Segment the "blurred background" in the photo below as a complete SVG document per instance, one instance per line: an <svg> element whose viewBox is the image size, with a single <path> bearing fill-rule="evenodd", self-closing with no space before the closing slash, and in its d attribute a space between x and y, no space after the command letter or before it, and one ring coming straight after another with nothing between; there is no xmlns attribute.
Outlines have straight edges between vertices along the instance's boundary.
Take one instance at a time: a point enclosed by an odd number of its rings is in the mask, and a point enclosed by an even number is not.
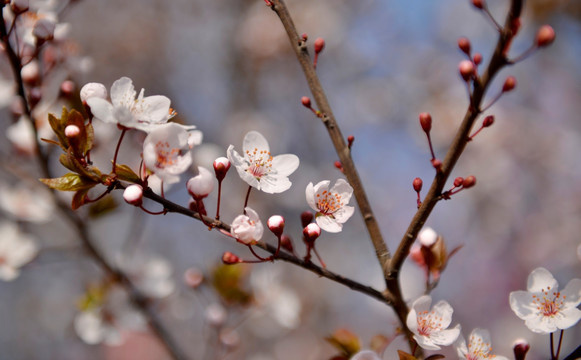
<svg viewBox="0 0 581 360"><path fill-rule="evenodd" d="M581 2L561 0L529 0L525 5L521 31L510 52L513 58L529 48L539 27L548 22L558 34L554 45L501 72L490 89L489 100L498 92L506 76L515 75L519 85L485 113L497 117L493 126L482 131L468 146L451 177L475 175L478 185L438 204L427 224L445 238L448 248L464 246L451 260L432 296L435 300L446 299L454 309L453 324L460 323L465 337L476 327L490 330L494 352L510 358L514 339L525 338L532 344L531 359L548 357L548 337L531 333L509 308L508 293L526 289L527 274L541 265L551 271L562 288L572 278L581 278L580 238L581 226L581 61ZM300 104L301 96L311 96L278 17L261 1L138 0L74 1L58 19L70 24L71 52L80 57L81 70L70 75L78 86L94 81L109 85L126 75L147 94L169 96L181 122L195 125L204 133L204 144L194 150L195 165L210 167L215 157L224 156L230 143L240 150L245 132L257 129L269 140L273 154L294 153L302 160L299 169L290 177L294 187L282 194L251 193L250 204L265 222L271 214L282 214L299 255L304 253L299 214L309 208L303 196L307 183L343 177L333 164L337 158L322 123ZM323 37L327 43L316 68L344 135L354 135L353 156L390 250L396 248L417 207L411 180L421 177L427 190L434 174L425 135L418 124L418 113L429 111L433 119L432 137L437 157L443 158L468 105L465 86L456 69L464 56L456 46L458 37L466 35L487 64L498 36L488 20L467 1L288 0L288 6L300 33L308 33L311 54L313 39ZM158 298L154 306L172 334L192 359L328 359L339 352L323 339L342 327L358 335L366 349L375 334L393 335L398 323L390 309L377 301L286 263L260 264L242 270L244 288L255 297L247 306L226 304L208 283L193 289L183 280L186 270L193 267L212 280L224 250L250 259L246 249L198 222L179 215L151 216L122 203L120 194L113 195L120 207L90 220L90 229L109 258L134 272L136 281L152 271ZM0 216L17 224L37 240L41 251L13 282L0 282L0 359L167 359L153 336L143 329L138 315L117 323L121 340L87 345L74 324L91 287L101 282L102 272L83 252L70 226L57 216L40 223L24 222L6 209ZM358 210L338 235L323 233L316 246L330 270L383 290L383 278ZM1 146L3 164L0 180L4 188L35 184L35 166L7 142ZM229 222L241 212L247 187L232 168L223 187L222 219ZM406 298L412 301L423 292L424 274L414 263L407 261L401 279ZM107 164L118 136L115 129L95 124L102 143L95 156L96 163ZM123 144L120 161L138 169L141 135L132 133ZM190 199L182 183L198 172L195 168L166 194L172 200L185 206ZM580 345L581 324L565 331L563 355ZM108 297L119 319L130 313L122 292ZM489 0L490 12L502 23L509 1ZM397 339L387 350L383 359L392 359L404 344ZM10 108L2 109L2 129L11 124ZM215 194L205 202L210 214L215 210ZM3 69L4 82L11 79L8 69ZM265 240L275 244L275 237L265 233ZM55 173L65 174L54 160ZM443 351L455 359L453 348Z"/></svg>

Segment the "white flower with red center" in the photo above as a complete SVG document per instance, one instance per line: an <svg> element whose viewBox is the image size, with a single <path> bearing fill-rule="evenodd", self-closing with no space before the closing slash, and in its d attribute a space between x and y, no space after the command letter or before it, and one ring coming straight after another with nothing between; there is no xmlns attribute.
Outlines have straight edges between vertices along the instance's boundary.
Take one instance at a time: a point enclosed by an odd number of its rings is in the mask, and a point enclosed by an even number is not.
<svg viewBox="0 0 581 360"><path fill-rule="evenodd" d="M144 141L143 148L143 160L147 169L154 173L166 183L174 183L179 181L179 175L186 171L192 163L192 159L190 149L201 141L201 134L198 132L189 132L180 125L172 123L159 125L147 135Z"/></svg>
<svg viewBox="0 0 581 360"><path fill-rule="evenodd" d="M159 95L144 97L144 89L142 89L136 99L136 92L132 83L132 80L126 77L122 77L114 82L110 90L111 102L110 102L98 96L89 97L86 101L95 117L103 122L117 124L121 125L125 127L138 129L146 132L150 132L161 124L164 124L176 114L170 107L170 99L164 96ZM188 129L192 129L196 126L183 126Z"/></svg>
<svg viewBox="0 0 581 360"><path fill-rule="evenodd" d="M489 331L477 328L472 331L469 337L468 344L461 334L455 344L458 355L461 359L472 360L483 360L487 359L502 360L509 360L505 357L492 354L492 350Z"/></svg>
<svg viewBox="0 0 581 360"><path fill-rule="evenodd" d="M15 223L7 222L2 222L0 225L0 280L7 281L11 281L18 277L20 273L20 268L31 261L38 254L38 245L29 235L23 234Z"/></svg>
<svg viewBox="0 0 581 360"><path fill-rule="evenodd" d="M316 223L325 231L334 233L342 231L342 226L354 213L354 207L348 205L353 192L352 188L344 179L338 179L329 191L330 180L322 181L315 185L309 183L306 189L306 200L310 207L317 212L315 216Z"/></svg>
<svg viewBox="0 0 581 360"><path fill-rule="evenodd" d="M446 329L450 326L453 311L452 307L444 300L440 301L430 310L432 298L426 294L413 302L412 307L407 317L406 322L408 328L414 335L413 337L421 348L428 350L440 350L440 345L445 346L451 345L457 339L460 334L460 324L451 329Z"/></svg>
<svg viewBox="0 0 581 360"><path fill-rule="evenodd" d="M509 298L510 306L517 316L525 321L525 324L531 331L539 333L551 333L559 329L566 329L576 324L581 318L581 311L577 308L581 301L581 279L575 279L571 280L562 291L559 291L557 282L549 271L543 268L537 268L531 272L528 278L527 287L527 291L515 291L510 293Z"/></svg>
<svg viewBox="0 0 581 360"><path fill-rule="evenodd" d="M237 216L233 221L231 225L231 235L240 242L247 245L253 245L262 238L264 228L257 213L252 209L246 206L245 210L245 214Z"/></svg>
<svg viewBox="0 0 581 360"><path fill-rule="evenodd" d="M292 184L288 178L299 166L299 160L297 156L292 154L286 154L278 155L273 157L270 152L269 144L262 134L256 131L250 131L245 136L243 142L243 148L244 156L241 156L238 152L234 150L234 146L230 145L227 151L228 158L235 167L240 177L251 186L267 193L279 193L288 190Z"/></svg>

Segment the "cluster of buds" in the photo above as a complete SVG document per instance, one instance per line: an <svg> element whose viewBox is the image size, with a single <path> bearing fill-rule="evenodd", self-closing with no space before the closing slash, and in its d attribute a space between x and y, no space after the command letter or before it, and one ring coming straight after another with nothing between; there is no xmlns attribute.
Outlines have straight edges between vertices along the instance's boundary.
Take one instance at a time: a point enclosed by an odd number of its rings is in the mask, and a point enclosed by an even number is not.
<svg viewBox="0 0 581 360"><path fill-rule="evenodd" d="M452 188L442 193L442 199L449 200L451 196L459 192L464 189L472 188L476 183L476 177L471 175L465 178L461 177L455 177Z"/></svg>

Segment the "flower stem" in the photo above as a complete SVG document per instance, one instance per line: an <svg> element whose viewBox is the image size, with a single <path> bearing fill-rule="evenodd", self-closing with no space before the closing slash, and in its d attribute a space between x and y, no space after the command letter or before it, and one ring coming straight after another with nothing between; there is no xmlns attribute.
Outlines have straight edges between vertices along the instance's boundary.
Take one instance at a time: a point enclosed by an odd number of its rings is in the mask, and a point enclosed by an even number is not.
<svg viewBox="0 0 581 360"><path fill-rule="evenodd" d="M564 331L565 330L561 330L559 338L559 340L557 348L557 352L555 358L557 360L558 360L560 353L562 342Z"/></svg>
<svg viewBox="0 0 581 360"><path fill-rule="evenodd" d="M114 155L112 167L112 173L115 173L116 169L117 158L120 148L121 143L127 130L127 128L123 128L122 132L118 141Z"/></svg>
<svg viewBox="0 0 581 360"><path fill-rule="evenodd" d="M556 360L556 358L554 354L554 339L553 334L555 333L550 333L550 346L551 358L552 360Z"/></svg>
<svg viewBox="0 0 581 360"><path fill-rule="evenodd" d="M221 196L222 180L218 180L218 188L217 203L216 214L215 219L218 220L220 219L220 208Z"/></svg>
<svg viewBox="0 0 581 360"><path fill-rule="evenodd" d="M252 247L252 245L247 245L253 255L257 258L262 262L264 262L273 260L273 258L272 256L268 258L264 258L260 256L256 253Z"/></svg>
<svg viewBox="0 0 581 360"><path fill-rule="evenodd" d="M246 196L244 205L244 209L243 213L246 214L246 212L245 208L247 207L249 200L250 193L252 189L252 186L249 186Z"/></svg>

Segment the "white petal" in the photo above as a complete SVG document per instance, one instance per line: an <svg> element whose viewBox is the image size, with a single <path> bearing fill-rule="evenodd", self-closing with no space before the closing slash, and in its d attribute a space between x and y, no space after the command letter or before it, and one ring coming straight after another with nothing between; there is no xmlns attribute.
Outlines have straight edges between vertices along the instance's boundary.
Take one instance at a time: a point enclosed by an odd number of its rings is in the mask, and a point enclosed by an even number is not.
<svg viewBox="0 0 581 360"><path fill-rule="evenodd" d="M571 327L575 325L581 318L581 310L574 308L568 308L560 312L562 316L555 318L555 325L560 329L566 329Z"/></svg>
<svg viewBox="0 0 581 360"><path fill-rule="evenodd" d="M538 333L542 333L547 334L553 332L557 330L557 326L551 318L539 315L540 316L531 316L525 320L525 325L532 331Z"/></svg>
<svg viewBox="0 0 581 360"><path fill-rule="evenodd" d="M132 80L126 77L122 77L114 82L111 88L111 99L114 106L130 107L135 99L136 93L133 85Z"/></svg>
<svg viewBox="0 0 581 360"><path fill-rule="evenodd" d="M412 333L417 334L417 328L418 324L417 319L417 313L414 307L412 307L408 313L407 317L406 318L406 324L408 328Z"/></svg>
<svg viewBox="0 0 581 360"><path fill-rule="evenodd" d="M322 229L328 232L335 233L342 231L342 224L338 223L336 220L329 216L321 215L315 218L317 225Z"/></svg>
<svg viewBox="0 0 581 360"><path fill-rule="evenodd" d="M352 195L353 191L353 189L346 180L342 179L338 179L334 185L331 189L330 192L335 193L337 193L341 196L341 200L345 202L346 203L348 203Z"/></svg>
<svg viewBox="0 0 581 360"><path fill-rule="evenodd" d="M245 154L247 150L248 151L253 151L255 148L261 150L269 151L269 145L267 141L262 134L256 131L249 131L245 136L243 142L243 150Z"/></svg>
<svg viewBox="0 0 581 360"><path fill-rule="evenodd" d="M549 289L556 291L558 288L558 283L550 272L544 268L540 267L532 271L528 278L527 287L528 291L534 293Z"/></svg>
<svg viewBox="0 0 581 360"><path fill-rule="evenodd" d="M528 319L529 317L534 316L537 312L536 307L533 303L533 294L525 291L515 291L510 293L509 298L509 303L511 308L516 315L520 318L524 320Z"/></svg>
<svg viewBox="0 0 581 360"><path fill-rule="evenodd" d="M344 205L344 206L334 213L333 215L335 218L336 222L340 223L344 223L353 215L355 208L351 206L348 206Z"/></svg>
<svg viewBox="0 0 581 360"><path fill-rule="evenodd" d="M305 191L306 199L306 200L308 204L313 210L318 211L315 200L315 192L314 187L312 182L310 182L307 186Z"/></svg>
<svg viewBox="0 0 581 360"><path fill-rule="evenodd" d="M284 154L273 157L272 164L273 169L279 174L277 175L288 176L294 172L298 168L299 164L299 159L296 155L290 154Z"/></svg>
<svg viewBox="0 0 581 360"><path fill-rule="evenodd" d="M328 189L330 182L329 180L325 180L318 183L314 186L314 190L315 194L319 194Z"/></svg>
<svg viewBox="0 0 581 360"><path fill-rule="evenodd" d="M566 299L565 302L568 306L577 307L581 302L581 279L572 279L565 287L560 293L563 298Z"/></svg>
<svg viewBox="0 0 581 360"><path fill-rule="evenodd" d="M416 312L421 313L421 312L430 311L430 307L432 300L430 296L428 295L423 295L417 299L413 302L412 307Z"/></svg>
<svg viewBox="0 0 581 360"><path fill-rule="evenodd" d="M376 352L369 350L365 350L357 353L350 359L353 360L381 360L381 359Z"/></svg>
<svg viewBox="0 0 581 360"><path fill-rule="evenodd" d="M169 111L171 102L169 98L160 95L151 96L145 97L142 101L135 104L134 107L139 111L135 114L138 120L153 123L166 123L170 116Z"/></svg>
<svg viewBox="0 0 581 360"><path fill-rule="evenodd" d="M460 325L456 325L454 328L440 331L430 335L432 341L436 344L446 346L451 345L457 339L460 334Z"/></svg>
<svg viewBox="0 0 581 360"><path fill-rule="evenodd" d="M462 335L460 334L454 345L456 349L458 357L462 359L466 359L468 354L468 348L466 342L466 341Z"/></svg>
<svg viewBox="0 0 581 360"><path fill-rule="evenodd" d="M87 99L87 104L88 104L94 116L101 121L108 123L119 123L116 119L113 114L113 105L107 101L103 99L95 97Z"/></svg>
<svg viewBox="0 0 581 360"><path fill-rule="evenodd" d="M241 167L244 171L248 168L249 165L245 158L241 156L238 152L234 150L234 146L230 145L227 150L227 156L230 162L237 168Z"/></svg>
<svg viewBox="0 0 581 360"><path fill-rule="evenodd" d="M453 309L448 302L447 302L443 300L440 301L434 305L433 310L441 319L440 322L443 329L447 328L450 324L452 319Z"/></svg>
<svg viewBox="0 0 581 360"><path fill-rule="evenodd" d="M418 335L414 335L413 337L421 348L428 350L439 350L442 348L441 347L435 344L430 337Z"/></svg>
<svg viewBox="0 0 581 360"><path fill-rule="evenodd" d="M276 176L268 175L262 177L259 182L260 184L260 190L267 193L280 193L285 191L290 188L292 184L289 179L285 176Z"/></svg>

